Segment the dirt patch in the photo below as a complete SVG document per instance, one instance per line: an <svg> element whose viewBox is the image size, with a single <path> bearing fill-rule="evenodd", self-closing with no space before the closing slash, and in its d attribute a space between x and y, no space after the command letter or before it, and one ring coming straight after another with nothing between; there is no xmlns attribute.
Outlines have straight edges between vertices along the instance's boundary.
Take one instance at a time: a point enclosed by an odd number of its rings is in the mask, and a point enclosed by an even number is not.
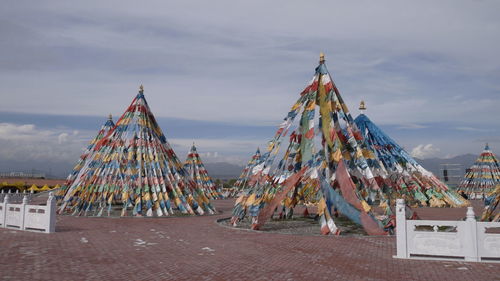
<svg viewBox="0 0 500 281"><path fill-rule="evenodd" d="M320 235L320 224L318 219L314 217L294 217L291 219L271 219L263 225L259 231L270 233L276 233L309 236ZM348 218L340 216L340 217L334 219L336 225L341 231L340 236L363 236L367 235L363 228L349 220ZM239 229L250 229L251 223L250 218L246 218L233 228ZM230 218L218 221L218 223L229 227L233 227L230 223Z"/></svg>

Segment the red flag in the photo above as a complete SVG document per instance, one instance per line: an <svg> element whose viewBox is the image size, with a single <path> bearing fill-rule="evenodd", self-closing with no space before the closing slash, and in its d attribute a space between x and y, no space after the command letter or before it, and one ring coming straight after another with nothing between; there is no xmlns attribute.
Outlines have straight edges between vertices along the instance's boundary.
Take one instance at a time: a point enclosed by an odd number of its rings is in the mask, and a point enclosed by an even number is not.
<svg viewBox="0 0 500 281"><path fill-rule="evenodd" d="M355 193L356 187L351 178L344 164L344 161L339 161L339 165L337 166L336 173L336 179L339 185L343 196L346 200L349 203L359 210L364 210L358 198Z"/></svg>
<svg viewBox="0 0 500 281"><path fill-rule="evenodd" d="M283 184L283 188L275 195L274 199L270 202L260 211L257 222L256 224L251 227L255 230L258 229L271 217L279 203L284 200L287 193L294 187L305 172L308 167L303 167L301 170L288 178L287 178Z"/></svg>
<svg viewBox="0 0 500 281"><path fill-rule="evenodd" d="M367 233L369 235L387 235L388 233L382 229L380 227L375 220L371 217L366 212L362 211L360 215L360 220L364 229Z"/></svg>

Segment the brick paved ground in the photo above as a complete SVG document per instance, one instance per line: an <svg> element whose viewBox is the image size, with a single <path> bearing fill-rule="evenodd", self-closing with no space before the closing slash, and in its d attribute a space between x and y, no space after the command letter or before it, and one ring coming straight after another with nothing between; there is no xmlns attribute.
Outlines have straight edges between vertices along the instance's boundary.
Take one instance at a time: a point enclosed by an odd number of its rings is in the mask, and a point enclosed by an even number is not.
<svg viewBox="0 0 500 281"><path fill-rule="evenodd" d="M217 207L223 214L212 216L157 219L151 218L108 218L58 217L56 234L46 234L0 229L0 277L7 280L225 280L445 280L500 280L500 264L432 261L400 260L391 258L395 252L395 237L340 237L300 236L252 232L221 227L214 220L229 216L233 200L214 201ZM437 210L422 209L419 213L425 218L464 217L465 209L452 210L442 209Z"/></svg>

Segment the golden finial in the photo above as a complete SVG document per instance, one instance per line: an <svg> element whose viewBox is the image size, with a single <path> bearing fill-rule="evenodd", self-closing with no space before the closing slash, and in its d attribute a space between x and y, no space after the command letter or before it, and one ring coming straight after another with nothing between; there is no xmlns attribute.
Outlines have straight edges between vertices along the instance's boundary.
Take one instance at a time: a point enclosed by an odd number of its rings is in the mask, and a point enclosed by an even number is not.
<svg viewBox="0 0 500 281"><path fill-rule="evenodd" d="M112 120L112 114L109 114L108 117L109 120Z"/></svg>
<svg viewBox="0 0 500 281"><path fill-rule="evenodd" d="M360 110L366 110L365 102L363 100L360 102L359 109Z"/></svg>
<svg viewBox="0 0 500 281"><path fill-rule="evenodd" d="M142 93L143 93L144 89L143 85L141 84L139 88L139 92Z"/></svg>
<svg viewBox="0 0 500 281"><path fill-rule="evenodd" d="M325 56L323 52L320 52L320 63L324 63L325 59Z"/></svg>

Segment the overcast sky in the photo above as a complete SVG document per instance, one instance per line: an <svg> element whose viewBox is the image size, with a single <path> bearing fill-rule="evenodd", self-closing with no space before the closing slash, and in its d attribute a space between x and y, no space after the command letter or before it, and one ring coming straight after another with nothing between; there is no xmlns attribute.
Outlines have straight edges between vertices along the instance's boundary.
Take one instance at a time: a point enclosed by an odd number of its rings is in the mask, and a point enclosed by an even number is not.
<svg viewBox="0 0 500 281"><path fill-rule="evenodd" d="M134 97L140 84L144 84L146 97L165 134L182 159L194 139L206 161L246 162L257 146L263 147L313 75L320 51L325 53L328 69L355 117L360 99L366 101L369 117L410 152L419 157L446 157L468 153L480 154L485 142L489 142L494 152L500 152L500 1L358 1L354 3L323 1L16 1L3 1L0 13L0 159L24 161L35 158L75 163L87 140L92 138L108 114L121 115Z"/></svg>

